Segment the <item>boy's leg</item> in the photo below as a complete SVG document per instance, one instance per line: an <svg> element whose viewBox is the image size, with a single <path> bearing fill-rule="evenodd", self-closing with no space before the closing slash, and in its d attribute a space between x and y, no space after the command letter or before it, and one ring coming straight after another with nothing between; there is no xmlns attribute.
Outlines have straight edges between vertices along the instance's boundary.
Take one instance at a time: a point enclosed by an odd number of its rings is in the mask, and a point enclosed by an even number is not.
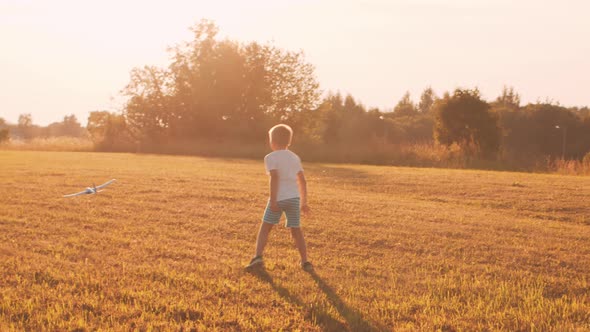
<svg viewBox="0 0 590 332"><path fill-rule="evenodd" d="M301 257L301 262L302 264L308 262L307 253L305 240L303 234L303 233L300 227L294 227L292 228L291 229L291 233Z"/></svg>
<svg viewBox="0 0 590 332"><path fill-rule="evenodd" d="M257 236L256 247L256 251L255 258L262 255L267 242L269 233L272 228L272 226L278 223L282 215L283 211L273 211L271 208L270 199L267 204L259 231Z"/></svg>
<svg viewBox="0 0 590 332"><path fill-rule="evenodd" d="M257 238L256 247L256 252L255 256L262 256L265 247L268 239L268 236L273 226L273 225L262 221Z"/></svg>

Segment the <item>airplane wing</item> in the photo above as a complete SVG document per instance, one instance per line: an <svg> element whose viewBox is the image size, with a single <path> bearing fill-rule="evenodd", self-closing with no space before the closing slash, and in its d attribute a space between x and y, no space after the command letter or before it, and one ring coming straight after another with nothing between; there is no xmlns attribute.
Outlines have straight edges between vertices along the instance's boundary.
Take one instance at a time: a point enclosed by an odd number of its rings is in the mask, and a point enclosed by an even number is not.
<svg viewBox="0 0 590 332"><path fill-rule="evenodd" d="M63 195L64 198L73 197L81 195L88 194L86 191L81 191L83 192L75 193L76 194Z"/></svg>
<svg viewBox="0 0 590 332"><path fill-rule="evenodd" d="M96 189L101 189L109 185L115 181L117 180L115 179L113 179L101 185L97 186L96 185Z"/></svg>

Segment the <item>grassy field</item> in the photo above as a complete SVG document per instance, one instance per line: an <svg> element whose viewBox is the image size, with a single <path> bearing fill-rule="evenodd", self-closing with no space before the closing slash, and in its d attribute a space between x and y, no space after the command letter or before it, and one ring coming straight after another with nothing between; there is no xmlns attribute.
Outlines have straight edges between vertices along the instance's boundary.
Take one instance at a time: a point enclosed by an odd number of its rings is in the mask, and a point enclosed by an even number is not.
<svg viewBox="0 0 590 332"><path fill-rule="evenodd" d="M318 164L305 164L313 214L302 221L315 271L309 274L298 267L298 256L286 229L274 228L265 254L266 268L250 272L242 268L252 256L256 234L267 196L267 179L261 162L147 155L0 151L0 330L173 330L350 331L479 330L542 331L590 330L590 177L475 171ZM118 179L103 194L66 199L60 195L78 191L94 182L98 184L112 178Z"/></svg>

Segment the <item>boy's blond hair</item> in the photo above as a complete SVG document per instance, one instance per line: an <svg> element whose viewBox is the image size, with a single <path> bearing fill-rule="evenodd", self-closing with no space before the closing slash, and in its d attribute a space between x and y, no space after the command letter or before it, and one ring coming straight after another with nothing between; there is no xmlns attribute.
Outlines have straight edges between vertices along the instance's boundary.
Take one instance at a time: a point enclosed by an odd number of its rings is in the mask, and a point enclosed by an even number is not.
<svg viewBox="0 0 590 332"><path fill-rule="evenodd" d="M269 131L269 136L270 142L282 147L288 147L291 143L292 138L293 134L293 131L291 127L285 124L279 124L272 127Z"/></svg>

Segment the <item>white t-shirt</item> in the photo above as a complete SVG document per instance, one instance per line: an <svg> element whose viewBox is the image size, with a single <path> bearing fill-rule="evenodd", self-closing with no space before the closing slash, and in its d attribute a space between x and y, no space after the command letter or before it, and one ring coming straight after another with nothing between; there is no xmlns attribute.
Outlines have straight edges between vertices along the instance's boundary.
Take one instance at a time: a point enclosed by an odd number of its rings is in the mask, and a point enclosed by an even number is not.
<svg viewBox="0 0 590 332"><path fill-rule="evenodd" d="M267 174L270 174L270 170L277 170L279 180L277 197L277 201L293 198L300 197L297 180L297 174L301 171L303 171L300 158L294 153L289 150L276 150L265 156L264 161Z"/></svg>

